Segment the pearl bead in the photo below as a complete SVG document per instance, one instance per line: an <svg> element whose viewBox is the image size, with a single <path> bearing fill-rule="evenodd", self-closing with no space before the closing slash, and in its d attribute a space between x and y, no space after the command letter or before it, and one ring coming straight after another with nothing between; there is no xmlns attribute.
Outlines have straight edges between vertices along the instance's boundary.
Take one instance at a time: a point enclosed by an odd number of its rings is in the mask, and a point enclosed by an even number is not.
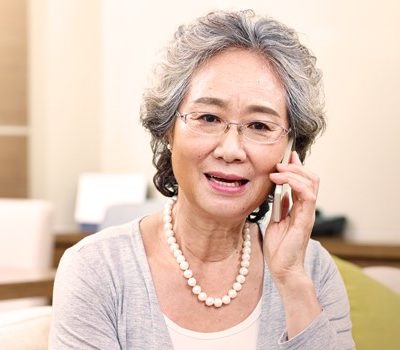
<svg viewBox="0 0 400 350"><path fill-rule="evenodd" d="M212 297L207 297L207 300L206 298L205 302L207 306L212 306L214 303L214 298Z"/></svg>
<svg viewBox="0 0 400 350"><path fill-rule="evenodd" d="M248 269L245 267L241 267L239 271L240 275L246 276L248 273Z"/></svg>
<svg viewBox="0 0 400 350"><path fill-rule="evenodd" d="M195 278L191 277L190 279L189 277L187 284L188 282L188 285L192 287L196 286L197 282Z"/></svg>
<svg viewBox="0 0 400 350"><path fill-rule="evenodd" d="M233 285L233 289L236 291L240 291L242 288L242 287L241 283L237 282L236 281Z"/></svg>
<svg viewBox="0 0 400 350"><path fill-rule="evenodd" d="M184 270L188 269L189 265L187 261L184 261L179 264L179 265L182 270Z"/></svg>
<svg viewBox="0 0 400 350"><path fill-rule="evenodd" d="M233 289L230 289L228 292L228 296L232 299L236 297L237 295L237 291Z"/></svg>
<svg viewBox="0 0 400 350"><path fill-rule="evenodd" d="M175 258L179 255L182 255L182 251L179 249L175 249L173 252L173 254Z"/></svg>
<svg viewBox="0 0 400 350"><path fill-rule="evenodd" d="M190 278L194 275L193 274L192 270L188 269L186 270L185 270L183 274L185 278Z"/></svg>
<svg viewBox="0 0 400 350"><path fill-rule="evenodd" d="M231 302L231 298L227 295L225 295L222 297L222 300L223 304L227 304L226 305L230 303Z"/></svg>
<svg viewBox="0 0 400 350"><path fill-rule="evenodd" d="M197 295L201 293L201 287L198 285L197 285L193 287L192 290L193 294Z"/></svg>
<svg viewBox="0 0 400 350"><path fill-rule="evenodd" d="M239 275L236 277L236 281L242 284L244 283L246 279L245 276L241 275Z"/></svg>
<svg viewBox="0 0 400 350"><path fill-rule="evenodd" d="M214 301L214 306L218 308L222 306L223 303L222 302L221 298L215 298Z"/></svg>
<svg viewBox="0 0 400 350"><path fill-rule="evenodd" d="M173 236L167 238L167 242L169 245L173 243L176 243L176 238Z"/></svg>
<svg viewBox="0 0 400 350"><path fill-rule="evenodd" d="M244 267L249 267L250 263L248 260L243 260L245 261L241 261L241 266Z"/></svg>
<svg viewBox="0 0 400 350"><path fill-rule="evenodd" d="M168 245L180 268L183 272L183 276L187 279L187 283L192 289L192 293L197 296L198 300L205 303L208 306L215 306L217 309L223 305L227 305L237 296L237 292L242 289L242 285L246 279L245 275L247 275L250 262L251 247L249 223L245 223L243 230L242 257L239 273L236 277L236 281L226 295L221 298L208 297L206 293L202 291L201 286L196 284L197 282L193 275L193 271L189 269L189 264L186 260L176 240L175 234L173 230L173 225L172 210L177 197L175 196L168 200L168 201L165 205L163 213L164 232Z"/></svg>
<svg viewBox="0 0 400 350"><path fill-rule="evenodd" d="M170 249L172 252L177 249L179 249L179 245L177 243L173 243L169 245Z"/></svg>
<svg viewBox="0 0 400 350"><path fill-rule="evenodd" d="M170 201L168 201L165 205L164 209L167 210L171 211L174 203Z"/></svg>
<svg viewBox="0 0 400 350"><path fill-rule="evenodd" d="M163 219L164 223L170 223L172 222L172 218L169 212L168 214L164 215Z"/></svg>
<svg viewBox="0 0 400 350"><path fill-rule="evenodd" d="M250 254L251 252L251 248L247 247L246 247L242 249L243 253Z"/></svg>
<svg viewBox="0 0 400 350"><path fill-rule="evenodd" d="M248 253L244 253L243 255L242 253L242 260L250 260L250 255Z"/></svg>
<svg viewBox="0 0 400 350"><path fill-rule="evenodd" d="M179 264L183 262L184 260L185 262L185 257L182 255L178 255L176 258L176 260L178 263Z"/></svg>
<svg viewBox="0 0 400 350"><path fill-rule="evenodd" d="M174 236L174 232L171 230L167 230L165 233L165 235L167 238L172 237Z"/></svg>
<svg viewBox="0 0 400 350"><path fill-rule="evenodd" d="M203 301L205 301L207 298L207 294L204 292L200 292L198 296L198 300Z"/></svg>

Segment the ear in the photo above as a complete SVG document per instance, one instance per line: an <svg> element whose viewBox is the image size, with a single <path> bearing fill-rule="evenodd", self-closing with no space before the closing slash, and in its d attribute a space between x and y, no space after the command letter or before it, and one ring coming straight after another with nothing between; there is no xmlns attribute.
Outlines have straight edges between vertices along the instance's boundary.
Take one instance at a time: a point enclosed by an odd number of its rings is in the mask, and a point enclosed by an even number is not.
<svg viewBox="0 0 400 350"><path fill-rule="evenodd" d="M175 126L175 122L172 128L171 128L165 136L166 145L167 144L169 144L173 149L174 134Z"/></svg>

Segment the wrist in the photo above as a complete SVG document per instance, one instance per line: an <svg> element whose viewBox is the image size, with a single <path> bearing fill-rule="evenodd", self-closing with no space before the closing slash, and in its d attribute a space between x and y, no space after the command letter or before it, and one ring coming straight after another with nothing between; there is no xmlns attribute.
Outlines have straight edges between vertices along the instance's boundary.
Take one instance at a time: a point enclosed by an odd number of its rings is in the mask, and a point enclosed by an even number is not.
<svg viewBox="0 0 400 350"><path fill-rule="evenodd" d="M308 275L304 272L295 272L297 273L286 274L283 276L275 277L274 282L280 294L283 299L288 298L301 297L305 295L315 295L315 287L313 282Z"/></svg>
<svg viewBox="0 0 400 350"><path fill-rule="evenodd" d="M284 279L281 279L275 284L281 297L285 312L286 325L289 339L290 339L303 330L321 313L322 308L318 301L314 284L312 280L307 275L296 274L298 275L291 275Z"/></svg>
<svg viewBox="0 0 400 350"><path fill-rule="evenodd" d="M309 282L313 283L303 268L298 268L300 269L293 269L289 271L281 272L275 272L271 271L271 274L275 284L278 288L282 287L283 288L287 287L289 288L294 287L298 284L306 284Z"/></svg>

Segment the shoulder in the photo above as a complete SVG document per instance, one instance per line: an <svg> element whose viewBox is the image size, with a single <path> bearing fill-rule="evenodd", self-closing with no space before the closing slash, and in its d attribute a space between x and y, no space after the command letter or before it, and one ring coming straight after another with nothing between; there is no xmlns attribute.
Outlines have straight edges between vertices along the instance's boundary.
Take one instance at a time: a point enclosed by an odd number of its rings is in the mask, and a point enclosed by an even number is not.
<svg viewBox="0 0 400 350"><path fill-rule="evenodd" d="M93 255L99 255L113 252L117 253L127 249L136 248L140 245L141 237L139 226L140 218L122 225L110 227L88 236L84 238L66 251L67 253L85 256L89 257Z"/></svg>
<svg viewBox="0 0 400 350"><path fill-rule="evenodd" d="M146 258L139 228L140 217L138 219L122 225L107 228L99 232L86 237L70 248L66 250L60 262L57 274L60 275L62 271L68 271L75 274L92 274L94 271L97 274L110 274L121 273L127 268L139 269L138 262Z"/></svg>
<svg viewBox="0 0 400 350"><path fill-rule="evenodd" d="M321 245L319 241L312 239L310 239L307 247L305 261L305 266L311 266L320 263L324 263L322 264L328 263L332 260L328 251Z"/></svg>
<svg viewBox="0 0 400 350"><path fill-rule="evenodd" d="M122 225L115 226L109 227L98 232L87 236L74 245L71 249L76 251L80 251L92 248L93 247L99 248L100 247L114 245L119 243L128 241L134 238L135 236L140 235L139 226L140 218L139 218L132 221Z"/></svg>
<svg viewBox="0 0 400 350"><path fill-rule="evenodd" d="M111 305L117 300L133 293L141 293L150 273L148 268L146 255L139 229L140 218L126 224L108 228L85 238L69 249L64 253L57 270L54 287L54 300L75 300L80 298L93 299Z"/></svg>

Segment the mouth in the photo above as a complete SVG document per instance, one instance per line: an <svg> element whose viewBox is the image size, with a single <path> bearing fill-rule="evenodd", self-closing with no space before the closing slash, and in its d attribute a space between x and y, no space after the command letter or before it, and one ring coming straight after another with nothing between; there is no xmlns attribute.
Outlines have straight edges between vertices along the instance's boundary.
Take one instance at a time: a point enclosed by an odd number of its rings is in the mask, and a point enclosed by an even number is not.
<svg viewBox="0 0 400 350"><path fill-rule="evenodd" d="M240 188L248 183L249 181L248 179L240 177L235 175L231 175L212 173L205 173L206 178L212 183L216 184L216 185L234 189L235 188Z"/></svg>

